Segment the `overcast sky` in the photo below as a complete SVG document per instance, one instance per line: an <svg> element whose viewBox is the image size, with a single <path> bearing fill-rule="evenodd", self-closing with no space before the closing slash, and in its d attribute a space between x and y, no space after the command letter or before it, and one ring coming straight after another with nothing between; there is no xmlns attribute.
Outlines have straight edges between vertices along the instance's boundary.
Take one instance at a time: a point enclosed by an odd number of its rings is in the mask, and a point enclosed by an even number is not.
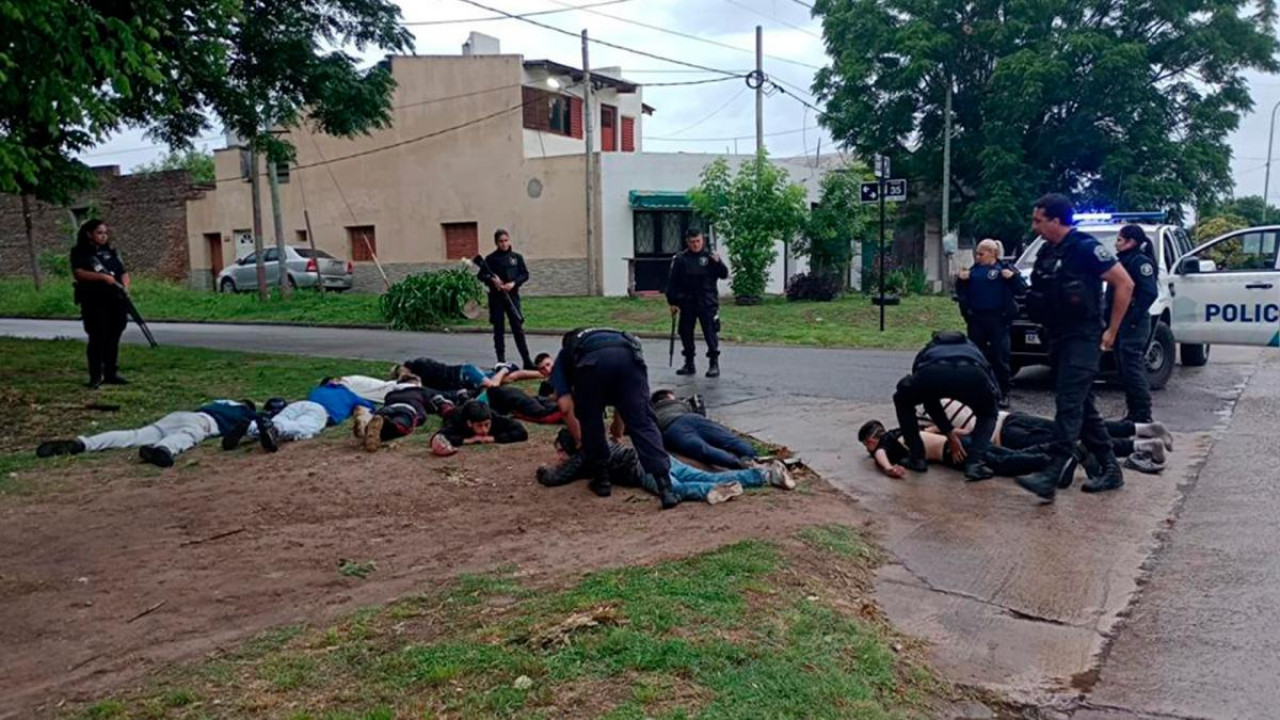
<svg viewBox="0 0 1280 720"><path fill-rule="evenodd" d="M594 38L711 68L734 71L749 70L754 64L754 26L764 26L765 71L774 79L809 92L815 67L825 63L819 25L797 0L621 0L611 4L533 17L538 22L576 33L586 28ZM646 87L644 101L658 111L644 123L646 152L751 152L754 140L754 94L739 80L685 87ZM503 53L519 53L530 59L550 59L577 67L581 65L580 39L515 20L477 21L494 14L459 0L400 0L406 22L451 20L457 23L411 27L417 39L416 49L419 54L457 54L471 30L500 38ZM1280 77L1250 74L1249 78L1256 107L1231 137L1237 195L1262 194L1271 109L1280 99ZM819 129L813 113L793 97L777 94L765 99L765 140L772 156L833 152L829 136ZM591 64L596 67L621 66L627 78L639 83L662 83L712 78L717 75L595 44L591 45ZM162 155L166 149L153 147L139 132L126 132L82 157L92 164L118 164L127 169ZM482 4L516 14L599 3L604 0L476 0ZM634 21L740 49L735 50L628 23ZM1275 203L1280 196L1280 167L1278 163L1270 195ZM196 144L211 150L224 146L210 131L210 139Z"/></svg>

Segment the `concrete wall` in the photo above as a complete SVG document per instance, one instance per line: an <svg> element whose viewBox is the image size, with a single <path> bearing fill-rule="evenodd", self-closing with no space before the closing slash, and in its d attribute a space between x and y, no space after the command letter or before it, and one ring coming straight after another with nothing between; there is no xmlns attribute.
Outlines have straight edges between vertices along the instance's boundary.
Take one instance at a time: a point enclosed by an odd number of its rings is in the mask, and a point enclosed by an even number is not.
<svg viewBox="0 0 1280 720"><path fill-rule="evenodd" d="M614 296L625 295L627 291L627 261L634 253L633 212L629 203L629 194L631 190L645 191L685 192L696 185L704 168L720 155L713 154L671 153L618 154L601 154L600 213L602 226L603 294ZM817 201L823 168L810 168L802 158L777 160L773 162L787 169L792 181L805 186L811 201ZM783 271L783 244L780 240L776 245L778 259L770 270L766 292L780 294L786 289ZM789 277L808 270L807 260L792 256L786 261L786 272ZM734 172L744 162L751 161L753 156L726 156ZM722 294L731 294L729 282L721 283ZM719 248L722 257L728 263L727 250Z"/></svg>
<svg viewBox="0 0 1280 720"><path fill-rule="evenodd" d="M489 56L393 57L392 70L398 82L392 128L348 140L296 129L287 136L297 149L297 162L281 192L286 243L297 244L297 231L305 229L303 209L308 211L317 246L340 258L352 259L348 226L374 225L379 261L402 274L414 268L455 264L446 255L443 223L476 222L479 252L491 251L494 229L509 229L515 245L535 267L545 263L553 277L563 274L563 268L586 266L584 164L581 156L525 159L520 83L523 76L522 58L511 55ZM187 230L194 279L211 266L203 234L221 233L225 263L234 260L233 231L251 227L249 184L241 179L238 149L217 152L218 189L193 205ZM570 290L586 282L563 278L555 283L531 282L530 292ZM263 226L266 245L274 244L266 179L262 183ZM382 287L372 263L356 263L362 287Z"/></svg>
<svg viewBox="0 0 1280 720"><path fill-rule="evenodd" d="M186 279L188 266L186 204L188 199L200 196L201 191L193 186L186 171L179 170L139 175L118 175L118 167L94 168L98 185L75 198L66 208L32 202L33 225L38 253L68 254L78 225L76 210L85 220L90 210L107 223L112 233L112 242L120 252L130 272L180 280ZM30 268L20 196L0 195L0 275L29 275Z"/></svg>

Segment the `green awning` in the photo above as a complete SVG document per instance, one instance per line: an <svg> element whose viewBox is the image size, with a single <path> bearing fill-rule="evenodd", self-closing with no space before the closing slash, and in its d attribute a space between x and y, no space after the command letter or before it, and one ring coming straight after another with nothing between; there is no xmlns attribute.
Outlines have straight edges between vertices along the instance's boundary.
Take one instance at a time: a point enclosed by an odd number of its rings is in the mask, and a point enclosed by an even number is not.
<svg viewBox="0 0 1280 720"><path fill-rule="evenodd" d="M657 191L642 191L632 190L629 194L629 204L634 209L659 210L689 210L693 209L689 196L686 192Z"/></svg>

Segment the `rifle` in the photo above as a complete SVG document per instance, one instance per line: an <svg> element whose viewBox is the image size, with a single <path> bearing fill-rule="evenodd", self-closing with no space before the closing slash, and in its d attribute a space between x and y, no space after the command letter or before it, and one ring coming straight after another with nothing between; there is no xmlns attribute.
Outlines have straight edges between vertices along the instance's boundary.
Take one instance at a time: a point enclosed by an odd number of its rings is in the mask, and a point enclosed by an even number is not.
<svg viewBox="0 0 1280 720"><path fill-rule="evenodd" d="M671 316L671 327L669 343L669 367L673 367L674 358L676 331L677 316L674 312Z"/></svg>
<svg viewBox="0 0 1280 720"><path fill-rule="evenodd" d="M116 287L124 303L127 314L132 318L141 331L148 342L151 348L157 348L158 344L155 339L147 324L137 309L126 289L121 285L117 284Z"/></svg>
<svg viewBox="0 0 1280 720"><path fill-rule="evenodd" d="M478 254L472 258L472 263L481 268L481 279L487 283L490 287L493 287L491 280L497 276L488 265L486 259L481 255ZM506 290L500 290L505 300L508 307L522 326L524 323L525 319L522 313Z"/></svg>

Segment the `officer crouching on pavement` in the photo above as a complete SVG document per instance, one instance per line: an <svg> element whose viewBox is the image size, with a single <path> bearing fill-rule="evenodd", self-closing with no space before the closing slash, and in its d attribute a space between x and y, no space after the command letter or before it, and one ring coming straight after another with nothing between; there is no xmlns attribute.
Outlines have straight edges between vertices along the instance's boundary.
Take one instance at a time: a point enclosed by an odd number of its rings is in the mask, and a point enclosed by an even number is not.
<svg viewBox="0 0 1280 720"><path fill-rule="evenodd" d="M1001 262L1001 244L996 240L984 239L975 247L975 264L969 269L961 271L956 287L956 294L962 314L966 321L968 337L982 352L994 372L999 388L998 408L1008 409L1011 388L1010 348L1010 326L1018 311L1017 297L1026 287L1025 282L1016 267Z"/></svg>
<svg viewBox="0 0 1280 720"><path fill-rule="evenodd" d="M1042 472L1017 478L1018 485L1050 502L1058 490L1070 486L1077 463L1076 446L1079 440L1098 460L1103 472L1083 485L1084 492L1100 492L1123 487L1123 474L1114 454L1104 422L1095 404L1092 385L1098 373L1102 351L1114 346L1121 323L1130 304L1134 283L1109 248L1074 227L1074 210L1068 197L1050 193L1034 203L1032 230L1046 240L1036 258L1027 300L1030 317L1044 327L1056 380L1055 440L1048 450L1053 462ZM1114 295L1109 323L1102 322L1103 281L1112 288Z"/></svg>
<svg viewBox="0 0 1280 720"><path fill-rule="evenodd" d="M728 269L717 254L709 251L702 232L691 227L686 233L686 249L674 256L670 269L666 294L672 315L679 313L679 328L685 364L677 371L677 375L692 375L696 373L694 362L695 353L694 334L695 322L701 324L710 364L705 376L711 379L720 375L718 360L719 300L717 281L728 277Z"/></svg>
<svg viewBox="0 0 1280 720"><path fill-rule="evenodd" d="M1116 361L1125 392L1127 412L1124 419L1137 423L1149 423L1153 422L1150 388L1146 370L1146 357L1152 330L1149 310L1158 297L1158 275L1150 248L1150 241L1141 227L1136 225L1126 225L1120 229L1116 244L1118 260L1134 282L1134 292L1129 308L1122 321L1115 345ZM1108 308L1114 301L1114 289L1108 285L1107 294Z"/></svg>
<svg viewBox="0 0 1280 720"><path fill-rule="evenodd" d="M916 355L911 373L900 380L893 398L900 429L909 452L905 466L916 472L927 472L925 451L916 414L916 405L922 405L937 428L947 436L951 456L955 462L965 461L965 478L974 481L989 479L995 474L985 463L985 456L998 420L997 398L999 393L997 382L991 367L978 347L958 331L934 332L933 339ZM967 458L960 437L940 403L943 398L950 398L966 404L973 411L976 421Z"/></svg>
<svg viewBox="0 0 1280 720"><path fill-rule="evenodd" d="M654 478L663 509L674 507L680 501L671 489L670 463L650 400L647 371L639 341L631 334L607 328L579 328L564 335L561 349L555 362L550 379L566 424L585 457L587 474L591 477L590 488L601 498L612 494L607 465L610 456L604 420L605 407L613 406L624 422L643 469Z"/></svg>

